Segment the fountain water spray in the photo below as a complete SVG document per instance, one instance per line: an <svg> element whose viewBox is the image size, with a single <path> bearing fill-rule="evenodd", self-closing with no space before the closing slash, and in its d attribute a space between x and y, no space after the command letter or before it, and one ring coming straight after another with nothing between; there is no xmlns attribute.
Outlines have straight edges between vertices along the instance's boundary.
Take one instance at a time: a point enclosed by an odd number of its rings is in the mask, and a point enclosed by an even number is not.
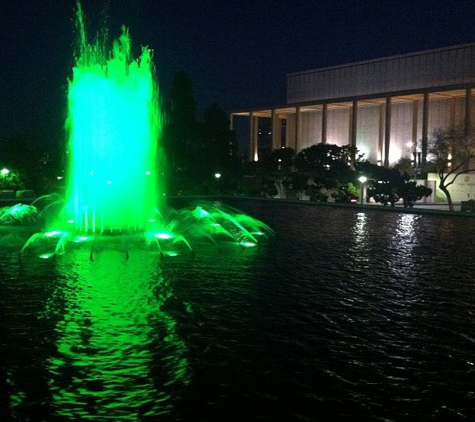
<svg viewBox="0 0 475 422"><path fill-rule="evenodd" d="M68 99L68 118L66 124L69 137L67 152L68 167L67 176L67 213L74 222L75 229L83 233L130 230L145 230L147 221L153 218L156 207L162 208L160 202L163 192L163 178L158 177L163 170L159 165L163 162L158 144L162 124L151 49L144 47L139 58L135 61L131 55L131 37L124 26L121 35L115 42L110 53L104 47L103 40L99 39L92 43L88 42L81 5L78 5L77 22L79 37L79 46L72 78L69 82Z"/></svg>
<svg viewBox="0 0 475 422"><path fill-rule="evenodd" d="M160 143L162 123L157 86L151 50L144 46L139 59L132 59L129 31L123 26L121 36L113 42L111 52L106 47L106 36L99 37L93 42L88 41L82 8L78 2L77 18L78 48L68 90L68 116L66 122L68 136L67 153L66 198L60 199L56 196L42 197L30 206L16 206L0 210L0 224L17 224L22 221L41 223L44 229L41 233L35 232L25 244L22 251L33 245L55 242L54 252L42 253L42 258L63 254L69 242L79 243L91 240L90 258L94 259L98 234L114 234L145 233L148 244L156 245L161 255L174 255L178 245L193 252L192 241L205 239L216 245L223 240L235 242L242 247L255 246L259 237L273 231L265 224L236 210L219 203L202 202L176 211L164 205L164 160ZM125 256L129 256L128 247L124 245Z"/></svg>

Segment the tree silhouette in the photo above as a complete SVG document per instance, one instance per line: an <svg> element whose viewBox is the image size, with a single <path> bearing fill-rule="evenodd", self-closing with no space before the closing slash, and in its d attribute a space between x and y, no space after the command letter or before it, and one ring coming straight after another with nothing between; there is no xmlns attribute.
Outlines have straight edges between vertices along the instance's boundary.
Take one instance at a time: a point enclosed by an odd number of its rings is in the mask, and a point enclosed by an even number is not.
<svg viewBox="0 0 475 422"><path fill-rule="evenodd" d="M475 158L475 134L461 130L444 131L439 129L434 132L428 143L427 170L432 170L438 174L438 186L446 196L450 211L454 210L453 203L449 188L461 174L467 173L475 170L475 166L473 162Z"/></svg>

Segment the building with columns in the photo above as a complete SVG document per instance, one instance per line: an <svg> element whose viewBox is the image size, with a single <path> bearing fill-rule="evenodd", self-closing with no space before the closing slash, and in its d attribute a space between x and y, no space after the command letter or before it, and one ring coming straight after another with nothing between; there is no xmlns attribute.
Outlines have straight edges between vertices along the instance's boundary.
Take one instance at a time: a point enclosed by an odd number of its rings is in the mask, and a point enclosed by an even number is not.
<svg viewBox="0 0 475 422"><path fill-rule="evenodd" d="M403 157L414 159L416 164L424 164L427 151L427 141L435 129L463 128L469 131L475 118L475 43L382 58L336 66L287 74L287 104L270 108L243 110L231 113L231 126L238 119L247 119L249 131L249 159L259 160L259 132L265 127L270 137L271 150L284 146L294 148L297 152L319 142L341 145L355 145L368 161L390 167Z"/></svg>

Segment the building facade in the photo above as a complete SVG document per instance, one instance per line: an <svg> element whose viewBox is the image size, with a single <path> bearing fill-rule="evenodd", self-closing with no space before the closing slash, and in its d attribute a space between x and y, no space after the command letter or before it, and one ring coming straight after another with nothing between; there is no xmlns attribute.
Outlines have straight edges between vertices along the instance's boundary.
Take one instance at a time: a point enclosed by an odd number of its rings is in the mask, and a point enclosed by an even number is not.
<svg viewBox="0 0 475 422"><path fill-rule="evenodd" d="M287 104L270 108L238 111L231 113L231 126L239 119L247 119L249 132L249 159L258 160L260 151L259 134L263 127L267 128L272 150L284 146L293 148L298 152L316 143L325 143L341 145L354 145L370 162L390 167L401 158L411 158L416 166L424 163L427 152L427 142L434 130L459 129L470 130L475 120L475 43L425 51L294 73L287 75Z"/></svg>

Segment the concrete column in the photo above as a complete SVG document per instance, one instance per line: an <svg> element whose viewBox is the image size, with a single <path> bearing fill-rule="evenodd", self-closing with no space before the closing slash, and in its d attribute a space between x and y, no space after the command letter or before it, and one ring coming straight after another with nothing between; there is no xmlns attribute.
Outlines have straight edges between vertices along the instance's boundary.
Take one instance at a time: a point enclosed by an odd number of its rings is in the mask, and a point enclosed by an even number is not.
<svg viewBox="0 0 475 422"><path fill-rule="evenodd" d="M414 147L417 143L418 125L418 102L417 100L412 102L412 137L411 142L412 140Z"/></svg>
<svg viewBox="0 0 475 422"><path fill-rule="evenodd" d="M389 162L390 143L391 127L391 96L386 97L385 110L385 120L384 143L384 167L388 168L390 163Z"/></svg>
<svg viewBox="0 0 475 422"><path fill-rule="evenodd" d="M455 97L451 97L453 98L450 98L450 107L449 126L449 130L454 130L456 127L456 101Z"/></svg>
<svg viewBox="0 0 475 422"><path fill-rule="evenodd" d="M418 102L417 100L412 102L412 138L411 140L413 145L411 151L413 156L414 164L415 165L417 161L416 153L417 149L417 145L418 139L417 140L418 130Z"/></svg>
<svg viewBox="0 0 475 422"><path fill-rule="evenodd" d="M250 160L253 161L257 161L258 159L258 117L254 116L254 112L250 112Z"/></svg>
<svg viewBox="0 0 475 422"><path fill-rule="evenodd" d="M254 119L253 112L250 112L249 116L249 160L253 162L254 142Z"/></svg>
<svg viewBox="0 0 475 422"><path fill-rule="evenodd" d="M467 88L466 90L465 99L465 122L464 120L465 125L464 130L466 135L468 135L471 131L471 102L472 104L471 97L471 88Z"/></svg>
<svg viewBox="0 0 475 422"><path fill-rule="evenodd" d="M385 111L385 107L382 103L379 108L379 123L378 144L378 164L381 165L383 164L384 146L384 131Z"/></svg>
<svg viewBox="0 0 475 422"><path fill-rule="evenodd" d="M351 146L356 146L357 140L357 117L358 101L354 100L351 108L350 123L350 137L349 142Z"/></svg>
<svg viewBox="0 0 475 422"><path fill-rule="evenodd" d="M295 122L295 151L296 155L299 151L300 135L301 117L301 114L300 116L301 111L299 106L296 107Z"/></svg>
<svg viewBox="0 0 475 422"><path fill-rule="evenodd" d="M271 109L271 120L272 142L272 150L279 149L281 148L281 122L279 118L275 109Z"/></svg>
<svg viewBox="0 0 475 422"><path fill-rule="evenodd" d="M421 162L423 169L425 166L427 161L428 139L428 131L429 109L429 105L430 97L428 92L425 92L423 96L423 101L422 124L422 134L421 157Z"/></svg>
<svg viewBox="0 0 475 422"><path fill-rule="evenodd" d="M327 118L328 112L327 107L327 103L324 103L322 106L322 122L321 129L322 127L321 142L322 144L326 144L327 130Z"/></svg>

